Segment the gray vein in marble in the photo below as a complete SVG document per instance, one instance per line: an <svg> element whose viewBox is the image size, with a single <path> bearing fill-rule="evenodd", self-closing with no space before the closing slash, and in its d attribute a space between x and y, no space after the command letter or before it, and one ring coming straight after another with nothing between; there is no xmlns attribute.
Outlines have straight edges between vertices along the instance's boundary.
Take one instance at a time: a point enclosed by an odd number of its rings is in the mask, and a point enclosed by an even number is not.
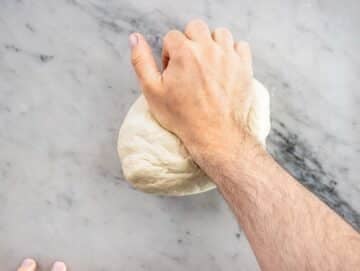
<svg viewBox="0 0 360 271"><path fill-rule="evenodd" d="M27 51L24 50L12 44L6 44L5 42L4 47L7 51L15 53L19 53L33 57L40 60L41 62L46 63L50 61L54 58L54 56L41 53L35 53Z"/></svg>
<svg viewBox="0 0 360 271"><path fill-rule="evenodd" d="M314 154L304 141L295 134L288 130L283 122L273 120L272 125L273 123L271 134L269 138L269 143L273 153L273 155L279 163L283 166L301 183L314 193L352 225L356 230L360 231L360 213L355 210L345 199L340 196L336 189L338 183L334 178L331 173L326 172L323 168L320 162L314 155Z"/></svg>

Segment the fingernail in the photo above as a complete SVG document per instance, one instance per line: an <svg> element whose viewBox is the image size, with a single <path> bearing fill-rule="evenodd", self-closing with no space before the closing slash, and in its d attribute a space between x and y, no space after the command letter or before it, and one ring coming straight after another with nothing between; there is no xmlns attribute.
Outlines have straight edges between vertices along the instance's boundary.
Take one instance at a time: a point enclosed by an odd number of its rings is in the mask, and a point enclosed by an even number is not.
<svg viewBox="0 0 360 271"><path fill-rule="evenodd" d="M35 265L36 264L34 260L32 259L26 258L28 259L24 259L21 265L21 267L31 267Z"/></svg>
<svg viewBox="0 0 360 271"><path fill-rule="evenodd" d="M136 33L132 33L129 37L129 41L131 48L135 47L138 43L139 39L137 34Z"/></svg>
<svg viewBox="0 0 360 271"><path fill-rule="evenodd" d="M64 263L62 262L61 262L58 261L54 263L52 267L51 271L66 271L66 267Z"/></svg>

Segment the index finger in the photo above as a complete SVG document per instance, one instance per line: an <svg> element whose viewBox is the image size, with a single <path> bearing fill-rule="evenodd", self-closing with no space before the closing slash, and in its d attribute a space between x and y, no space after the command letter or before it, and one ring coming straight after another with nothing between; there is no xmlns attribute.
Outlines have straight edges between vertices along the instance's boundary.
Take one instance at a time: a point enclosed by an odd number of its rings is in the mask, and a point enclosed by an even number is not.
<svg viewBox="0 0 360 271"><path fill-rule="evenodd" d="M177 30L172 30L167 33L163 39L162 61L163 66L163 70L165 70L172 55L176 50L180 46L184 44L188 40L185 35L181 32Z"/></svg>

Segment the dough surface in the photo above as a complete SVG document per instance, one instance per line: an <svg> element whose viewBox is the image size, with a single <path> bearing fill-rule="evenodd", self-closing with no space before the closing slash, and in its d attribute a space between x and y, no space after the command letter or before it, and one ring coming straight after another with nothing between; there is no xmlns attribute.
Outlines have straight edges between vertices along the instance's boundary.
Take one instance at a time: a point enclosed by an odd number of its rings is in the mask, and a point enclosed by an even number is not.
<svg viewBox="0 0 360 271"><path fill-rule="evenodd" d="M119 132L118 143L118 152L122 165L123 172L127 180L137 189L150 193L165 195L180 196L204 192L212 189L216 187L200 168L196 165L187 152L180 140L173 134L161 127L148 110L148 106L145 98L141 95L135 102L130 109L125 118ZM270 107L269 94L267 90L261 83L254 79L253 84L255 96L248 118L248 126L251 132L261 143L265 148L265 141L270 129Z"/></svg>

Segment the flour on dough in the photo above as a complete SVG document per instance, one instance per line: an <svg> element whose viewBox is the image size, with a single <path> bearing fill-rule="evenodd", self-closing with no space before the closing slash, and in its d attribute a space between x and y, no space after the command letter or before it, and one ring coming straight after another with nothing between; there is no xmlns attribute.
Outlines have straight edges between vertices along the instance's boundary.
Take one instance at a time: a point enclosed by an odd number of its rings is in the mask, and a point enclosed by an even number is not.
<svg viewBox="0 0 360 271"><path fill-rule="evenodd" d="M194 162L191 158L180 140L173 134L161 127L149 112L147 103L142 94L135 102L130 109L125 118L119 132L118 143L118 152L122 165L123 172L127 180L136 188L145 192L166 195L180 196L205 192L216 187L205 174ZM251 132L265 148L265 141L270 129L270 117L269 94L267 90L261 83L254 79L253 84L255 97L250 109L248 120L248 125Z"/></svg>

